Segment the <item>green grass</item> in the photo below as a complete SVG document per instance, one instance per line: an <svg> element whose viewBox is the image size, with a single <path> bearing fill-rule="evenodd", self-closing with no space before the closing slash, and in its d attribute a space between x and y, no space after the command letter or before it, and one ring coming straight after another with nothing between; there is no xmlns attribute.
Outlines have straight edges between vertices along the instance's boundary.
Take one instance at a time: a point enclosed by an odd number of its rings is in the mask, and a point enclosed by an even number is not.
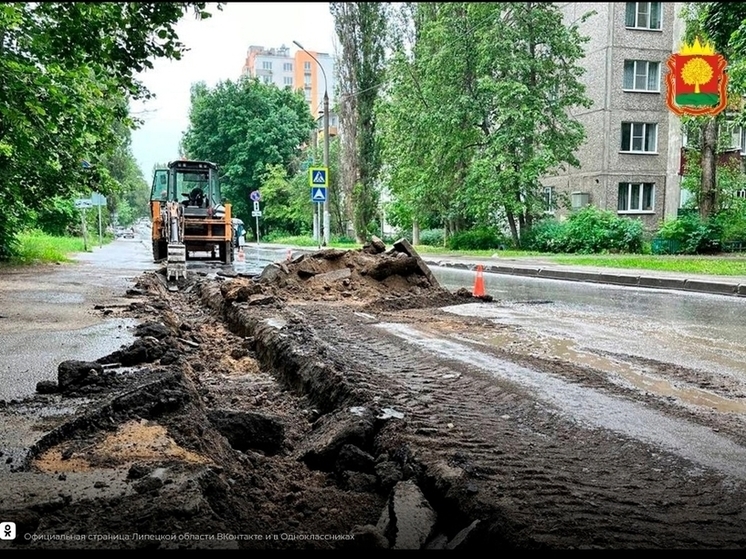
<svg viewBox="0 0 746 559"><path fill-rule="evenodd" d="M690 256L621 254L619 255L554 255L548 258L560 264L571 265L583 265L603 267L630 268L661 271L684 272L698 274L729 276L746 276L746 256L725 255L721 256Z"/></svg>
<svg viewBox="0 0 746 559"><path fill-rule="evenodd" d="M70 254L84 251L84 245L83 238L69 237L57 237L36 231L20 233L18 237L19 245L18 254L11 258L10 264L50 263L67 262L71 261ZM89 249L93 240L89 238ZM98 238L94 239L97 245Z"/></svg>
<svg viewBox="0 0 746 559"><path fill-rule="evenodd" d="M318 248L318 242L314 240L312 236L289 236L287 237L278 237L266 242L270 244L277 244L290 245L299 247ZM331 239L329 246L334 248L347 249L354 249L362 247L359 243L341 242ZM250 242L248 238L246 242Z"/></svg>

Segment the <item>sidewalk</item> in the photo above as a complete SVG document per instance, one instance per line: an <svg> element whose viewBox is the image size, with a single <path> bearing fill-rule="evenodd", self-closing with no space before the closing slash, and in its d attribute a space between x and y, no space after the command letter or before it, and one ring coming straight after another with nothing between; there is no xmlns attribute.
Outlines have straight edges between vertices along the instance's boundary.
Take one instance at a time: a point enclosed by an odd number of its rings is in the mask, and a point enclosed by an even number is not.
<svg viewBox="0 0 746 559"><path fill-rule="evenodd" d="M511 258L491 257L459 257L444 255L427 254L420 256L428 265L464 269L475 269L477 265L481 264L485 273L506 274L560 280L587 282L649 288L668 289L723 295L746 297L746 276L723 276L649 270L641 269L562 265L546 259L526 257Z"/></svg>

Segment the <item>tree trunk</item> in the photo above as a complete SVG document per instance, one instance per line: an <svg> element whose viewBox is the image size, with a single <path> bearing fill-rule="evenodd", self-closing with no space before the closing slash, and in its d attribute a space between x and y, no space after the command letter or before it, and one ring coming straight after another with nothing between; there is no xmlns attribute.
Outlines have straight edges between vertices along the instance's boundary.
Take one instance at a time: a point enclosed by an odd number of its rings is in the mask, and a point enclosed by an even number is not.
<svg viewBox="0 0 746 559"><path fill-rule="evenodd" d="M516 246L520 246L520 241L516 224L515 217L512 211L506 209L506 216L510 227L511 235Z"/></svg>
<svg viewBox="0 0 746 559"><path fill-rule="evenodd" d="M710 118L702 125L702 158L701 162L702 172L701 192L699 203L699 212L702 219L707 219L715 213L717 206L717 186L716 177L718 130L718 121L714 118Z"/></svg>
<svg viewBox="0 0 746 559"><path fill-rule="evenodd" d="M526 229L526 224L524 214L523 212L522 212L518 214L518 233L519 239L523 237L525 233Z"/></svg>

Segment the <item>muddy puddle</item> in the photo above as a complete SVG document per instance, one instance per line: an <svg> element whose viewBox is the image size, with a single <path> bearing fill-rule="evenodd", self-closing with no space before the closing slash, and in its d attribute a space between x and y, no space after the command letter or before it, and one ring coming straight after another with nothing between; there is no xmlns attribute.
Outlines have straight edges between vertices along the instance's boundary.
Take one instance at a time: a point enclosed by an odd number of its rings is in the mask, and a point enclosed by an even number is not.
<svg viewBox="0 0 746 559"><path fill-rule="evenodd" d="M746 385L746 347L742 342L720 335L704 328L694 331L691 324L667 320L664 315L659 314L647 319L612 314L606 315L597 310L570 307L562 304L540 305L521 304L489 305L467 304L443 308L448 312L462 316L471 316L490 319L499 324L517 326L530 332L531 336L549 336L570 341L576 345L600 352L619 353L642 358L652 358L679 366L731 377Z"/></svg>
<svg viewBox="0 0 746 559"><path fill-rule="evenodd" d="M513 331L503 331L489 336L454 336L455 338L501 348L520 343L536 353L551 356L556 356L573 363L590 367L595 370L608 373L608 381L629 388L631 387L663 397L672 398L683 404L703 407L721 412L746 414L746 402L722 397L705 390L689 387L681 387L654 374L650 368L585 351L575 341L556 337L534 338L526 341L520 333Z"/></svg>
<svg viewBox="0 0 746 559"><path fill-rule="evenodd" d="M533 393L536 397L587 428L604 428L661 447L701 466L713 468L729 476L746 480L746 449L705 427L682 420L673 419L637 403L603 394L599 391L568 382L550 373L539 372L496 357L487 353L475 351L473 347L432 334L426 333L404 324L383 323L375 325L427 351L482 371L501 381L507 381Z"/></svg>

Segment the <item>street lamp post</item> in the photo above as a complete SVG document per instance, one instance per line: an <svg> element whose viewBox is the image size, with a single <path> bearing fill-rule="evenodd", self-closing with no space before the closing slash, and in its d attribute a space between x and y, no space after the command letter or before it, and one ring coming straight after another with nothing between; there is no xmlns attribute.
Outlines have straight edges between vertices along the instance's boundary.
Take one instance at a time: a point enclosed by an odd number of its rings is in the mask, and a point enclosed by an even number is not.
<svg viewBox="0 0 746 559"><path fill-rule="evenodd" d="M292 41L296 46L308 54L318 65L322 72L325 89L323 102L324 122L324 152L323 156L324 160L323 164L327 171L327 179L330 184L329 163L329 109L328 86L326 74L323 66L315 56L308 51L297 41ZM330 242L330 226L329 199L331 188L327 188L327 195L323 205L323 235L324 245L328 246Z"/></svg>

